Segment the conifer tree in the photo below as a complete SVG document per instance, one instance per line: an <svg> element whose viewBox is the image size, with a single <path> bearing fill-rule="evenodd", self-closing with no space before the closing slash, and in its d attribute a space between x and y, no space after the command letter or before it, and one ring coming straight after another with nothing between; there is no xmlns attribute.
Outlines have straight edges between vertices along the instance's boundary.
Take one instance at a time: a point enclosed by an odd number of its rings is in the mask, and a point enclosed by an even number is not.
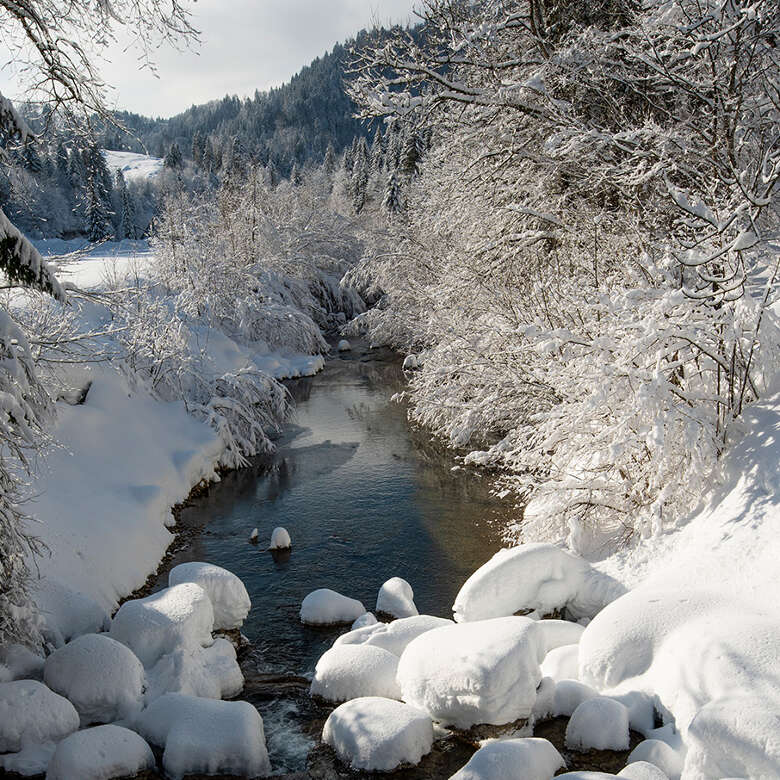
<svg viewBox="0 0 780 780"><path fill-rule="evenodd" d="M172 170L180 170L183 166L183 157L180 148L176 142L172 143L167 152L164 159L164 166Z"/></svg>

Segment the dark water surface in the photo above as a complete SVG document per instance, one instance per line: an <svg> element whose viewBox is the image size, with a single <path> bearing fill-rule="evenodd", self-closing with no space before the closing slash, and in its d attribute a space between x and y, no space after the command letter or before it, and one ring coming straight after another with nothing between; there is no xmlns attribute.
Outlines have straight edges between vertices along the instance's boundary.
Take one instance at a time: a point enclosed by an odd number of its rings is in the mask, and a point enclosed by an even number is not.
<svg viewBox="0 0 780 780"><path fill-rule="evenodd" d="M228 568L245 582L253 608L242 630L254 647L242 664L249 683L243 696L256 704L263 715L274 771L302 770L319 725L306 696L254 692L252 680L270 680L288 675L310 676L319 657L345 628L317 629L304 627L299 620L300 601L312 590L325 586L362 601L368 611L374 609L378 588L390 577L401 576L412 585L419 612L450 617L452 602L462 582L500 547L500 532L511 516L507 505L490 496L488 479L454 467L454 457L433 444L427 435L408 426L404 405L390 400L404 385L399 362L368 351L330 360L322 374L298 382L291 388L297 400L296 416L278 442L278 451L270 464L232 473L182 513L181 523L203 529L191 546L172 561L203 560ZM275 560L266 549L273 527L282 525L290 532L293 547L289 557ZM259 545L247 541L254 527L259 528Z"/></svg>

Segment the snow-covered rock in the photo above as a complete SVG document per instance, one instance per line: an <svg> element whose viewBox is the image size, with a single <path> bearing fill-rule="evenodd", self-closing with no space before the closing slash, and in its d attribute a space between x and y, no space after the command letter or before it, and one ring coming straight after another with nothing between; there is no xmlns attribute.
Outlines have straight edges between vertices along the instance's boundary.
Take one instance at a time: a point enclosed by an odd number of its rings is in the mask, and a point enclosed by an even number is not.
<svg viewBox="0 0 780 780"><path fill-rule="evenodd" d="M541 665L543 675L548 676L557 681L566 679L573 680L578 680L578 644L570 644L557 647L548 652Z"/></svg>
<svg viewBox="0 0 780 780"><path fill-rule="evenodd" d="M582 625L568 620L544 619L537 622L537 632L543 651L547 654L560 647L578 643L584 630Z"/></svg>
<svg viewBox="0 0 780 780"><path fill-rule="evenodd" d="M565 746L573 750L584 751L592 749L603 750L628 750L630 740L628 711L626 707L613 699L599 696L583 701L574 711L567 725L565 736Z"/></svg>
<svg viewBox="0 0 780 780"><path fill-rule="evenodd" d="M525 780L550 780L558 769L565 766L564 760L552 744L545 739L535 738L521 738L494 741L489 742L476 751L467 764L453 776L450 780L505 780L509 778L521 777Z"/></svg>
<svg viewBox="0 0 780 780"><path fill-rule="evenodd" d="M419 615L418 611L413 601L414 595L411 585L405 580L399 577L393 577L384 583L379 590L376 605L376 611L387 614L395 618L404 618Z"/></svg>
<svg viewBox="0 0 780 780"><path fill-rule="evenodd" d="M210 599L202 587L194 583L182 583L146 597L125 602L117 612L112 621L110 635L133 650L145 667L153 666L161 656L181 648L206 646L212 643L211 633L213 629L214 615Z"/></svg>
<svg viewBox="0 0 780 780"><path fill-rule="evenodd" d="M38 582L35 594L35 601L44 624L42 633L46 641L54 647L59 647L71 639L83 634L100 632L107 629L110 623L110 612L88 595L67 585L54 577L45 577Z"/></svg>
<svg viewBox="0 0 780 780"><path fill-rule="evenodd" d="M250 542L257 543L259 536L259 530L256 526L252 531L249 538Z"/></svg>
<svg viewBox="0 0 780 780"><path fill-rule="evenodd" d="M65 698L54 692L42 683L34 680L18 680L0 684L0 753L16 752L28 746L48 742L56 742L79 728L79 716L73 704Z"/></svg>
<svg viewBox="0 0 780 780"><path fill-rule="evenodd" d="M382 648L400 657L410 642L425 632L438 628L455 625L452 620L427 615L418 615L395 620L390 623L377 623L355 629L342 635L335 640L334 645L351 644L366 644Z"/></svg>
<svg viewBox="0 0 780 780"><path fill-rule="evenodd" d="M429 713L434 720L463 730L477 724L505 725L530 716L536 696L536 690L542 676L539 666L540 652L534 621L520 617L507 617L485 621L452 625L425 632L412 641L402 654L398 668L398 678L403 700Z"/></svg>
<svg viewBox="0 0 780 780"><path fill-rule="evenodd" d="M623 704L628 710L630 728L646 736L650 736L655 728L656 716L654 697L643 691L628 691L622 694L612 693L608 696Z"/></svg>
<svg viewBox="0 0 780 780"><path fill-rule="evenodd" d="M684 764L684 756L664 741L657 739L646 739L637 745L627 758L627 765L636 762L646 762L656 766L671 780L677 780L682 772Z"/></svg>
<svg viewBox="0 0 780 780"><path fill-rule="evenodd" d="M338 342L337 346L337 350L340 352L351 351L352 347L349 341L345 339L343 339Z"/></svg>
<svg viewBox="0 0 780 780"><path fill-rule="evenodd" d="M469 577L456 597L453 610L457 622L468 622L512 615L521 610L535 610L542 614L565 609L570 616L576 619L595 615L607 604L625 593L625 587L607 575L595 570L586 560L550 544L534 543L501 550Z"/></svg>
<svg viewBox="0 0 780 780"><path fill-rule="evenodd" d="M631 780L670 780L666 774L655 765L645 761L639 761L629 764L620 771L617 776Z"/></svg>
<svg viewBox="0 0 780 780"><path fill-rule="evenodd" d="M355 620L351 626L352 631L374 625L375 625L379 622L374 614L370 612L366 612Z"/></svg>
<svg viewBox="0 0 780 780"><path fill-rule="evenodd" d="M145 676L143 666L136 656L128 647L104 634L84 634L57 650L46 659L44 670L44 682L53 690L69 699L79 713L82 726L97 723L107 723L131 718L142 709Z"/></svg>
<svg viewBox="0 0 780 780"><path fill-rule="evenodd" d="M262 777L270 774L270 765L267 753L262 718L252 705L244 701L221 701L167 693L150 704L136 720L135 728L146 740L164 749L162 763L166 773L173 780L178 780L188 774L231 774L249 777Z"/></svg>
<svg viewBox="0 0 780 780"><path fill-rule="evenodd" d="M232 644L224 638L217 638L211 647L203 648L196 647L180 649L161 657L155 665L147 671L147 687L146 698L148 702L166 693L179 693L207 698L221 699L235 696L242 690L244 682L243 675L236 659L236 651Z"/></svg>
<svg viewBox="0 0 780 780"><path fill-rule="evenodd" d="M337 707L329 716L323 729L322 740L335 750L340 759L354 769L372 771L390 771L404 764L416 765L431 749L433 741L433 730L431 720L427 714L415 708L397 701L378 697L364 697L351 700Z"/></svg>
<svg viewBox="0 0 780 780"><path fill-rule="evenodd" d="M311 694L337 703L360 697L382 697L392 699L401 699L401 694L396 680L399 658L391 653L381 648L367 645L339 645L333 647L324 653L317 662L310 690Z"/></svg>
<svg viewBox="0 0 780 780"><path fill-rule="evenodd" d="M404 359L402 366L402 370L407 371L416 370L422 367L423 364L421 359L417 355L409 354Z"/></svg>
<svg viewBox="0 0 780 780"><path fill-rule="evenodd" d="M214 615L214 629L235 629L240 627L251 609L251 602L245 586L239 577L226 569L209 563L187 562L173 567L169 573L168 583L171 587L185 583L195 583L203 588L211 601Z"/></svg>
<svg viewBox="0 0 780 780"><path fill-rule="evenodd" d="M291 548L291 539L287 530L283 527L277 527L273 529L270 541L269 548L270 550L283 549L287 549Z"/></svg>
<svg viewBox="0 0 780 780"><path fill-rule="evenodd" d="M569 772L556 776L555 780L607 780L618 776L607 772L580 770Z"/></svg>
<svg viewBox="0 0 780 780"><path fill-rule="evenodd" d="M342 595L330 589L325 588L315 590L307 595L302 602L300 613L300 619L304 624L323 625L345 623L351 623L366 612L362 603L356 600Z"/></svg>
<svg viewBox="0 0 780 780"><path fill-rule="evenodd" d="M6 772L12 772L26 777L45 774L50 761L56 749L56 742L45 742L26 745L21 751L12 753L0 754L0 768Z"/></svg>
<svg viewBox="0 0 780 780"><path fill-rule="evenodd" d="M47 780L108 780L115 778L126 778L155 767L156 762L151 749L145 740L133 731L114 725L103 725L76 732L67 737L58 744L48 767L46 776Z"/></svg>
<svg viewBox="0 0 780 780"><path fill-rule="evenodd" d="M582 702L594 698L598 696L598 692L594 689L576 680L572 680L564 679L557 682L555 693L553 713L556 716L570 716Z"/></svg>

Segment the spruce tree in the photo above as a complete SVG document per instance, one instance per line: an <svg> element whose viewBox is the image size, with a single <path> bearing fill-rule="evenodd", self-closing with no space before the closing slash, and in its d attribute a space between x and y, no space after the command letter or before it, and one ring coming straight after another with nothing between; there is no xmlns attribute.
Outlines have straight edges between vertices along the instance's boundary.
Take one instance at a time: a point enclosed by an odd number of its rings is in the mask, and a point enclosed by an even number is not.
<svg viewBox="0 0 780 780"><path fill-rule="evenodd" d="M398 173L394 170L389 174L386 184L382 203L383 207L390 217L397 215L403 211L403 204L401 188Z"/></svg>
<svg viewBox="0 0 780 780"><path fill-rule="evenodd" d="M183 166L183 157L180 148L176 142L172 143L167 152L164 159L164 166L172 170L180 170Z"/></svg>

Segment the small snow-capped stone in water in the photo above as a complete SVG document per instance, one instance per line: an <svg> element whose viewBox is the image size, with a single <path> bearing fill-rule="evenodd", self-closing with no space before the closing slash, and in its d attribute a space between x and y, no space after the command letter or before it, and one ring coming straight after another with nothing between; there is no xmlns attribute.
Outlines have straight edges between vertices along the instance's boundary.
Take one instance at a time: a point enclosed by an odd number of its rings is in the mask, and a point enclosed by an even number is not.
<svg viewBox="0 0 780 780"><path fill-rule="evenodd" d="M501 780L508 777L522 777L526 780L549 780L559 768L566 766L564 760L552 744L544 739L531 737L514 739L490 741L479 749L462 769L454 775L451 780Z"/></svg>
<svg viewBox="0 0 780 780"><path fill-rule="evenodd" d="M338 342L337 347L337 351L342 352L351 351L352 347L349 341L345 339L343 339Z"/></svg>
<svg viewBox="0 0 780 780"><path fill-rule="evenodd" d="M291 540L289 534L285 528L281 527L276 527L272 532L269 550L283 549L287 549L291 548Z"/></svg>
<svg viewBox="0 0 780 780"><path fill-rule="evenodd" d="M421 368L421 363L419 359L416 355L411 354L406 356L403 362L402 366L402 370L406 371L409 370L415 370Z"/></svg>
<svg viewBox="0 0 780 780"><path fill-rule="evenodd" d="M388 614L395 618L404 618L418 615L418 611L413 601L414 593L409 583L400 577L393 577L382 585L378 594L376 606L376 611Z"/></svg>
<svg viewBox="0 0 780 780"><path fill-rule="evenodd" d="M627 708L621 703L606 697L598 696L582 702L573 712L566 729L565 746L575 751L600 750L627 750L629 746L629 717Z"/></svg>
<svg viewBox="0 0 780 780"><path fill-rule="evenodd" d="M355 620L351 627L353 631L357 629L378 624L378 620L372 612L367 612Z"/></svg>
<svg viewBox="0 0 780 780"><path fill-rule="evenodd" d="M300 615L301 621L306 624L319 625L346 623L350 624L367 612L361 602L342 595L330 589L322 588L309 593L304 599L301 606Z"/></svg>
<svg viewBox="0 0 780 780"><path fill-rule="evenodd" d="M259 534L259 531L257 527L252 530L252 531L249 538L250 542L257 543Z"/></svg>

